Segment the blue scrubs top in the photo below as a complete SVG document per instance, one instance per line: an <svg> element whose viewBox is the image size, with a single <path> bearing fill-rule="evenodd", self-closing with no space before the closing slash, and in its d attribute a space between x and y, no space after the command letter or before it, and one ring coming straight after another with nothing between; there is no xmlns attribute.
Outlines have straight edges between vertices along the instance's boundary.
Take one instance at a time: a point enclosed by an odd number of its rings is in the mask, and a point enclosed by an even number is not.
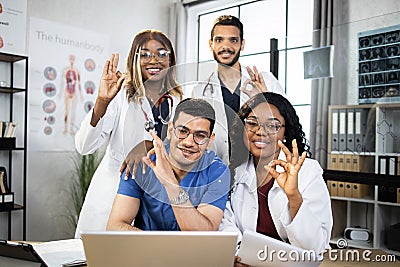
<svg viewBox="0 0 400 267"><path fill-rule="evenodd" d="M118 193L124 195L140 199L140 206L134 225L143 230L174 230L179 231L180 229L171 206L167 193L163 185L159 181L151 168L147 167L144 175L141 171L137 171L135 179L124 180L125 173L121 175ZM189 194L190 200L194 207L198 207L202 203L206 203L217 207L224 211L230 186L230 173L227 167L217 155L212 151L206 151L190 172L181 180L180 185ZM169 152L169 145L166 145L167 152ZM143 170L140 165L137 170Z"/></svg>

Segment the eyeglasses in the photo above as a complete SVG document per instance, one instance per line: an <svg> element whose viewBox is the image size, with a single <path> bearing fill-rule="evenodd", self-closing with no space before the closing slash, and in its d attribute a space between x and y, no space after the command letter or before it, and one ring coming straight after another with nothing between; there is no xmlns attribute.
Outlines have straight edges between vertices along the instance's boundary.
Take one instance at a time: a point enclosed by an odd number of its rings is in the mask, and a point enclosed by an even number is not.
<svg viewBox="0 0 400 267"><path fill-rule="evenodd" d="M264 131L268 134L270 134L274 135L283 127L285 127L286 126L280 123L280 122L275 120L273 121L268 121L264 123L260 123L255 119L251 119L248 118L244 119L246 129L251 132L255 133L262 127Z"/></svg>
<svg viewBox="0 0 400 267"><path fill-rule="evenodd" d="M140 57L140 61L141 60L146 63L150 62L152 57L154 56L154 57L159 63L163 62L167 60L170 53L169 51L164 50L160 50L157 52L153 53L149 51L143 51L139 53Z"/></svg>
<svg viewBox="0 0 400 267"><path fill-rule="evenodd" d="M186 139L191 133L193 136L194 142L199 145L202 145L208 142L210 138L207 132L201 131L193 131L193 132L188 128L184 126L174 126L174 132L175 136L179 139Z"/></svg>

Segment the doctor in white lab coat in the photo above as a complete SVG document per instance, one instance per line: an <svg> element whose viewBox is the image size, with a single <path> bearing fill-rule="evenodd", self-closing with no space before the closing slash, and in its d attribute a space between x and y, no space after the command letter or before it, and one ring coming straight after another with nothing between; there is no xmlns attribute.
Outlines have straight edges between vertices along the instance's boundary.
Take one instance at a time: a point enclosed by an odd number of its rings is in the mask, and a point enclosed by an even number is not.
<svg viewBox="0 0 400 267"><path fill-rule="evenodd" d="M124 162L130 165L145 155L144 144L151 144L151 136L145 129L146 124L154 126L160 137L173 113L176 106L182 98L182 89L177 83L175 69L170 67L176 64L174 51L170 40L162 32L155 30L145 30L137 34L134 38L128 60L125 74L116 73L119 59L118 54L112 54L111 58L105 64L99 88L99 93L94 107L86 116L82 122L79 130L75 136L75 143L77 151L84 155L93 153L109 140L106 152L90 183L79 218L75 236L79 237L82 231L105 231L108 219L120 179L120 169ZM140 153L129 153L133 148L139 148ZM137 158L129 158L133 154ZM163 88L172 88L167 90Z"/></svg>
<svg viewBox="0 0 400 267"><path fill-rule="evenodd" d="M308 249L321 253L329 247L330 233L332 225L332 219L330 202L327 198L326 186L322 178L322 170L317 161L306 158L299 173L299 190L305 200L301 206L294 220L290 217L288 206L288 199L285 193L275 180L268 195L268 204L275 227L281 239L301 248ZM259 211L255 169L252 156L249 160L238 167L235 172L235 183L233 188L224 214L224 218L220 226L220 231L235 231L239 233L239 242L245 229L249 230L256 231L258 213ZM284 160L284 154L281 154L279 158Z"/></svg>
<svg viewBox="0 0 400 267"><path fill-rule="evenodd" d="M252 96L260 92L276 92L284 95L284 90L274 76L269 72L258 72L256 67L251 68L243 66L239 63L240 52L244 49L245 41L243 38L243 26L239 19L233 16L222 15L216 19L211 30L211 38L209 41L209 46L217 63L217 67L204 82L199 83L192 91L192 97L201 97L205 99L214 107L216 114L215 134L216 136L213 149L225 163L229 162L228 124L229 122L225 108L229 109L235 114L243 104ZM230 100L224 99L224 95L229 97Z"/></svg>
<svg viewBox="0 0 400 267"><path fill-rule="evenodd" d="M240 241L245 230L256 231L262 234L278 239L307 250L312 250L321 255L325 249L329 248L329 242L333 223L330 198L327 188L322 176L323 171L318 162L307 157L309 150L299 119L293 107L286 98L278 94L267 92L253 97L240 108L232 137L232 155L230 169L234 176L234 181L220 228L221 231L238 231Z"/></svg>
<svg viewBox="0 0 400 267"><path fill-rule="evenodd" d="M227 104L224 103L220 80L218 77L218 71L221 67L218 63L218 67L211 74L206 81L198 83L192 92L192 97L198 97L203 98L206 100L212 105L216 112L216 118L215 129L214 129L216 137L212 148L221 159L227 164L229 163L229 157L228 153L229 149L228 136L228 124L226 110ZM240 100L240 107L253 95L262 91L251 84L252 79L248 71L254 72L249 68L244 66L240 66L240 87L241 89L239 94ZM284 90L276 78L269 72L260 72L259 75L262 75L266 88L267 92L273 92L285 95ZM231 72L239 72L232 68Z"/></svg>

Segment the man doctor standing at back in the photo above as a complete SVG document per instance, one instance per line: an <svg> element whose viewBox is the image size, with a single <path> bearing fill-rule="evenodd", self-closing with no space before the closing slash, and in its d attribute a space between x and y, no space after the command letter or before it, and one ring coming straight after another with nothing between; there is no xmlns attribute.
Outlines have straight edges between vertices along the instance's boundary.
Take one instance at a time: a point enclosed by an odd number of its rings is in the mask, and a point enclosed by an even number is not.
<svg viewBox="0 0 400 267"><path fill-rule="evenodd" d="M199 84L193 89L192 96L204 98L210 102L215 109L216 117L215 131L217 138L215 140L213 148L225 163L229 163L229 153L230 149L229 145L228 132L231 125L232 119L236 114L242 104L248 100L251 96L261 92L275 92L283 95L285 94L283 89L275 77L269 72L259 72L255 66L253 68L242 66L239 61L240 53L244 48L245 44L243 37L243 25L238 18L230 15L222 15L214 21L209 42L210 49L213 53L214 59L218 62L217 69L212 72L207 80Z"/></svg>

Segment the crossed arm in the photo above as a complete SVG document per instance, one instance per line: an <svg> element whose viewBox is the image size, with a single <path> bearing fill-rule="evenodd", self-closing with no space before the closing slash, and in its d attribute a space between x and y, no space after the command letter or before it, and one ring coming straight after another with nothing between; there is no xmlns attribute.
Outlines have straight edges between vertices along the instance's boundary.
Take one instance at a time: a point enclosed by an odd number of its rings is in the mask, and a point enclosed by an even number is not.
<svg viewBox="0 0 400 267"><path fill-rule="evenodd" d="M211 231L218 230L218 228L223 216L223 211L215 206L208 204L202 204L196 208L189 201L182 205L172 205L173 210L181 231ZM107 230L123 231L128 230L132 231L137 230L141 230L131 225L139 210L140 204L140 199L128 196L117 194L115 198L108 222L107 226Z"/></svg>

